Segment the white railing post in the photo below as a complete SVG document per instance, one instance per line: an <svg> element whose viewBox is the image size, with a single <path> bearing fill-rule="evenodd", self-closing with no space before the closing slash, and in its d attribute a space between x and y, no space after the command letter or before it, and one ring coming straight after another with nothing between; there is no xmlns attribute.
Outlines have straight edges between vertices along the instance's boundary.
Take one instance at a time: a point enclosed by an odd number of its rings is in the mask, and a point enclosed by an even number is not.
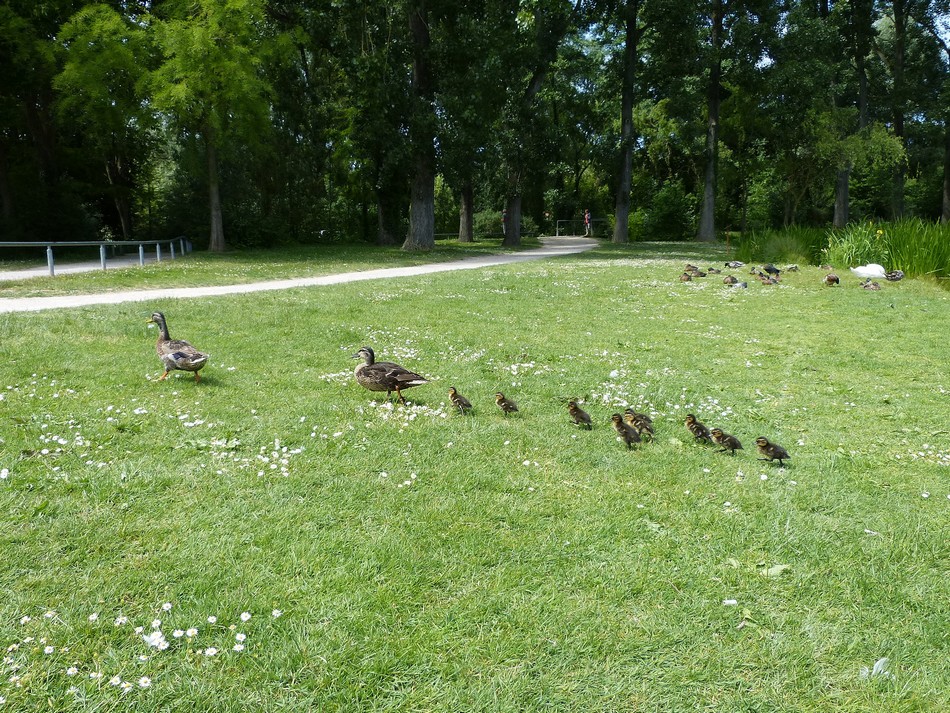
<svg viewBox="0 0 950 713"><path fill-rule="evenodd" d="M140 266L144 265L145 260L144 259L144 246L141 242L138 246L139 258L139 262Z"/></svg>
<svg viewBox="0 0 950 713"><path fill-rule="evenodd" d="M174 241L170 241L170 251L171 259L173 260L176 258Z"/></svg>
<svg viewBox="0 0 950 713"><path fill-rule="evenodd" d="M156 260L157 262L161 262L161 244L157 242L156 245Z"/></svg>
<svg viewBox="0 0 950 713"><path fill-rule="evenodd" d="M54 276L54 263L53 250L51 245L47 245L47 249L46 251L47 255L47 259L49 271L50 276Z"/></svg>
<svg viewBox="0 0 950 713"><path fill-rule="evenodd" d="M101 266L104 271L106 268L106 245L100 245L100 256Z"/></svg>
<svg viewBox="0 0 950 713"><path fill-rule="evenodd" d="M183 256L185 255L186 251L184 238L182 237L183 238L179 238L180 247L180 251Z"/></svg>

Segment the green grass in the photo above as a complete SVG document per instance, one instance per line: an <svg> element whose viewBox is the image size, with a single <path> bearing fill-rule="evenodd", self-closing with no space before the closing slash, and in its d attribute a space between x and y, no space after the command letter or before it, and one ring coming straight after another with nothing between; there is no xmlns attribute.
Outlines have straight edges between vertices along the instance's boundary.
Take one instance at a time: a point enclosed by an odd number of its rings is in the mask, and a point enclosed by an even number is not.
<svg viewBox="0 0 950 713"><path fill-rule="evenodd" d="M950 319L950 295L923 281L905 280L868 293L847 275L839 288L823 288L818 268L790 274L776 287L726 288L717 277L678 283L683 261L721 262L722 254L696 245L605 247L581 256L457 273L245 296L0 315L0 469L0 555L0 645L13 647L0 679L1 710L192 711L941 711L950 707L949 467L946 409L950 380L942 325ZM352 382L353 354L362 344L433 379L408 393L410 408L389 408ZM164 310L172 333L213 354L200 384L181 373L163 382L145 319L154 308ZM628 404L654 411L658 440L630 453L615 439L608 416ZM740 437L746 448L733 459L691 442L681 420L687 411ZM753 440L764 434L792 452L786 469L756 461ZM596 422L591 433L570 425L564 400L579 397ZM158 618L170 647L151 650L132 629ZM469 418L450 411L446 391L453 384L476 405ZM499 388L519 403L521 412L504 419L491 399ZM886 656L892 676L861 677L861 669ZM117 675L135 685L126 695L107 681ZM232 651L236 633L246 633L245 651ZM789 565L779 577L762 574L777 565ZM171 636L194 625L197 638Z"/></svg>
<svg viewBox="0 0 950 713"><path fill-rule="evenodd" d="M127 290L239 284L274 279L307 278L342 272L414 265L491 253L510 252L496 238L469 243L447 240L437 242L435 249L427 252L407 252L398 247L380 247L362 244L326 245L264 250L250 250L220 254L196 252L182 258L132 267L38 277L0 282L0 297L13 298L47 296ZM25 266L20 263L0 262L0 269L15 269ZM538 247L538 240L525 238L522 243L525 248Z"/></svg>

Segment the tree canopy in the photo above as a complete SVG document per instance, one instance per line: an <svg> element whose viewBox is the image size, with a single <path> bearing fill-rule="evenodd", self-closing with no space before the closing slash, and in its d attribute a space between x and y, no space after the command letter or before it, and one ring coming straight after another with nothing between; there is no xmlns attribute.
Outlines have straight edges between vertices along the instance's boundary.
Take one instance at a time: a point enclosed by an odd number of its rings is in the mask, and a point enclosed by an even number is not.
<svg viewBox="0 0 950 713"><path fill-rule="evenodd" d="M851 220L912 216L950 220L950 41L948 0L482 0L415 0L299 3L288 0L112 0L108 2L8 0L0 9L0 221L4 240L146 239L182 234L213 250L287 242L366 241L426 250L438 236L494 234L517 246L523 232L555 231L555 220L577 220L589 208L602 235L620 243L632 239L715 239L724 232L791 225L840 226Z"/></svg>

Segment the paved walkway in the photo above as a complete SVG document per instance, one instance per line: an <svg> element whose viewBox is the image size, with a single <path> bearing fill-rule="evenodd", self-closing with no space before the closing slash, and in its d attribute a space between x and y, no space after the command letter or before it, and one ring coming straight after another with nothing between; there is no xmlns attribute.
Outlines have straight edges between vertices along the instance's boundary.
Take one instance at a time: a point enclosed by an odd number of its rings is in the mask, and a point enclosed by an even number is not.
<svg viewBox="0 0 950 713"><path fill-rule="evenodd" d="M49 277L49 265L43 264L34 267L0 271L0 282L6 281L27 279L37 277ZM102 270L101 260L94 260L71 263L55 264L55 276L66 274L96 271ZM139 266L139 254L129 254L107 258L107 269L117 269L135 266ZM144 255L144 262L147 264L156 262L156 258L154 253ZM166 254L163 261L167 261L172 258Z"/></svg>
<svg viewBox="0 0 950 713"><path fill-rule="evenodd" d="M165 299L206 297L338 284L358 281L430 274L447 271L479 268L534 260L583 252L595 248L597 240L573 236L541 238L542 247L515 253L471 257L453 261L406 267L389 268L334 274L317 277L279 280L231 285L188 288L155 289L57 296L0 299L0 313L23 312L125 302L151 301ZM102 269L97 260L93 269Z"/></svg>

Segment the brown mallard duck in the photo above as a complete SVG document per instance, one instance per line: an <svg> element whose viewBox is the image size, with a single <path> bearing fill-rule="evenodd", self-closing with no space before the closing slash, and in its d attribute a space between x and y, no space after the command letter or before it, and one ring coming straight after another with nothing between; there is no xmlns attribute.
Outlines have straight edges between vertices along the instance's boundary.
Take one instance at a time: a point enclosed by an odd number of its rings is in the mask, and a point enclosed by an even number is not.
<svg viewBox="0 0 950 713"><path fill-rule="evenodd" d="M428 383L428 379L397 364L390 362L375 362L375 352L369 347L362 347L352 358L364 360L354 369L354 375L358 384L371 391L387 391L387 400L394 390L400 403L406 403L401 390Z"/></svg>
<svg viewBox="0 0 950 713"><path fill-rule="evenodd" d="M465 397L459 394L455 387L450 387L448 391L450 400L455 407L459 409L460 413L464 414L473 409L471 402Z"/></svg>
<svg viewBox="0 0 950 713"><path fill-rule="evenodd" d="M633 444L641 442L641 437L635 428L631 425L623 420L622 416L618 413L614 413L611 417L612 424L615 430L626 445L628 449L631 449Z"/></svg>
<svg viewBox="0 0 950 713"><path fill-rule="evenodd" d="M724 452L729 451L734 456L736 450L743 449L740 441L734 436L724 432L718 428L714 428L710 430L710 434L714 443L723 447L718 452Z"/></svg>
<svg viewBox="0 0 950 713"><path fill-rule="evenodd" d="M519 410L517 405L513 400L509 399L501 392L497 392L495 396L495 401L498 407L502 410L503 414L507 417L509 413L517 412Z"/></svg>
<svg viewBox="0 0 950 713"><path fill-rule="evenodd" d="M568 411L574 423L579 426L584 427L588 430L592 430L592 420L590 416L587 412L580 408L575 400L570 400L568 403Z"/></svg>
<svg viewBox="0 0 950 713"><path fill-rule="evenodd" d="M827 286L832 286L840 284L840 279L835 273L830 273L825 275L823 279L823 283Z"/></svg>
<svg viewBox="0 0 950 713"><path fill-rule="evenodd" d="M712 437L710 431L703 423L699 422L693 414L688 414L685 419L685 425L693 436L696 441L701 441L712 442Z"/></svg>
<svg viewBox="0 0 950 713"><path fill-rule="evenodd" d="M156 350L164 366L164 372L159 380L165 380L171 371L178 370L193 372L196 382L200 381L199 372L206 364L210 356L199 351L186 341L180 340L174 340L170 338L165 317L162 312L154 312L146 322L158 325L160 334L156 344Z"/></svg>
<svg viewBox="0 0 950 713"><path fill-rule="evenodd" d="M778 460L780 465L784 467L784 460L791 457L786 450L777 444L770 442L766 437L760 437L756 439L756 443L759 453L767 457L758 460L766 460L770 462Z"/></svg>

